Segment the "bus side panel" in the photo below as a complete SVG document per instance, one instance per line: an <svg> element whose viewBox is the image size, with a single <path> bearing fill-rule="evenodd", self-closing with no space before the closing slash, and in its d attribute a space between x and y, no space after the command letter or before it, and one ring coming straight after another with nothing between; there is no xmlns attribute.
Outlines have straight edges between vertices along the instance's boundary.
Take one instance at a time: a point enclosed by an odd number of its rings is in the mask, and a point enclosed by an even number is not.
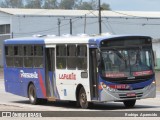
<svg viewBox="0 0 160 120"><path fill-rule="evenodd" d="M90 95L89 82L88 77L86 78L81 78L81 72L85 72L84 71L78 70L57 70L56 73L56 84L58 91L61 100L69 100L76 101L76 90L78 85L82 85L84 88L86 92L87 96L87 100L90 101Z"/></svg>
<svg viewBox="0 0 160 120"><path fill-rule="evenodd" d="M40 98L46 98L46 94L45 81L44 82L45 78L44 69L38 69L24 68L26 69L20 68L5 68L4 70L4 74L5 84L6 92L12 93L18 95L28 97L28 87L29 83L33 83L36 89L37 97ZM9 77L8 75L9 73Z"/></svg>
<svg viewBox="0 0 160 120"><path fill-rule="evenodd" d="M45 74L44 69L25 69L25 71L24 69L25 73L29 73L34 75L33 77L35 78L22 78L23 83L22 81L23 95L26 97L28 97L28 88L30 83L33 83L36 89L37 98L46 98L46 94L45 79Z"/></svg>
<svg viewBox="0 0 160 120"><path fill-rule="evenodd" d="M23 91L21 83L19 79L19 71L18 73L17 69L13 68L4 68L4 74L5 88L6 92L7 92L18 95L23 96Z"/></svg>

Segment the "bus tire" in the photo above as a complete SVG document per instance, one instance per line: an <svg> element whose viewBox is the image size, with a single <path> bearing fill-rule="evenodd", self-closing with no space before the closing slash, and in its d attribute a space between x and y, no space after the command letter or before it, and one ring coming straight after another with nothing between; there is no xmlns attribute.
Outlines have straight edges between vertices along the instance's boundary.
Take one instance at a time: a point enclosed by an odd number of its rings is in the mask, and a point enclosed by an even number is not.
<svg viewBox="0 0 160 120"><path fill-rule="evenodd" d="M128 100L123 102L126 108L133 108L135 106L136 100Z"/></svg>
<svg viewBox="0 0 160 120"><path fill-rule="evenodd" d="M35 105L40 103L41 101L41 100L37 98L36 89L34 85L32 84L29 85L28 94L29 100L31 104Z"/></svg>
<svg viewBox="0 0 160 120"><path fill-rule="evenodd" d="M79 96L78 99L80 100L78 100L81 107L81 108L86 109L90 107L90 104L87 100L87 96L85 91L83 87L81 87L79 92Z"/></svg>

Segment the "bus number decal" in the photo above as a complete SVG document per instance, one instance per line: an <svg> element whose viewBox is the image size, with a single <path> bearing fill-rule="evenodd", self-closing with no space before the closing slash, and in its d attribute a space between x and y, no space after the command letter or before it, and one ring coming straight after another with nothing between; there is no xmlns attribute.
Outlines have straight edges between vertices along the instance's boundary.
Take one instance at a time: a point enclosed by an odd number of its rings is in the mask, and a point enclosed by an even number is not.
<svg viewBox="0 0 160 120"><path fill-rule="evenodd" d="M66 80L76 80L76 74L72 73L70 74L59 74L59 79Z"/></svg>

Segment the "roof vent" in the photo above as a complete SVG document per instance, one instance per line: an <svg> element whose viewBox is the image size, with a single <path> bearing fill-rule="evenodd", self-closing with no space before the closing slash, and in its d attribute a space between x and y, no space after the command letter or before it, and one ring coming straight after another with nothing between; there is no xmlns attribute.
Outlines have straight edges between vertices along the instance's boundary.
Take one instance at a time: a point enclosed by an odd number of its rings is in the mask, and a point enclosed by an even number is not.
<svg viewBox="0 0 160 120"><path fill-rule="evenodd" d="M47 35L47 37L56 37L56 35Z"/></svg>
<svg viewBox="0 0 160 120"><path fill-rule="evenodd" d="M70 37L72 35L70 34L64 34L61 36L66 37Z"/></svg>
<svg viewBox="0 0 160 120"><path fill-rule="evenodd" d="M77 36L83 36L81 37L90 36L87 34L77 34Z"/></svg>
<svg viewBox="0 0 160 120"><path fill-rule="evenodd" d="M45 35L44 35L37 34L33 35L33 37L43 37L47 35Z"/></svg>
<svg viewBox="0 0 160 120"><path fill-rule="evenodd" d="M100 35L105 36L114 35L112 33L108 32L107 33L103 33Z"/></svg>

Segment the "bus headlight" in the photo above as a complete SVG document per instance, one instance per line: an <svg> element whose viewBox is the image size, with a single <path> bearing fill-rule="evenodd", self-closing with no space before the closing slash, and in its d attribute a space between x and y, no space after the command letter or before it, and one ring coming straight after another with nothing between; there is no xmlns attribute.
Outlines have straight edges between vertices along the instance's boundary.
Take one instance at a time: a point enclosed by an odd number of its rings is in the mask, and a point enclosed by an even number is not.
<svg viewBox="0 0 160 120"><path fill-rule="evenodd" d="M113 92L117 90L108 86L104 83L102 82L101 84L102 88L107 89L107 91Z"/></svg>
<svg viewBox="0 0 160 120"><path fill-rule="evenodd" d="M113 88L112 88L108 86L107 85L107 90L111 92L115 92L117 90Z"/></svg>
<svg viewBox="0 0 160 120"><path fill-rule="evenodd" d="M155 79L152 83L152 84L156 84L156 83Z"/></svg>
<svg viewBox="0 0 160 120"><path fill-rule="evenodd" d="M102 87L105 88L108 86L104 83L102 83Z"/></svg>

